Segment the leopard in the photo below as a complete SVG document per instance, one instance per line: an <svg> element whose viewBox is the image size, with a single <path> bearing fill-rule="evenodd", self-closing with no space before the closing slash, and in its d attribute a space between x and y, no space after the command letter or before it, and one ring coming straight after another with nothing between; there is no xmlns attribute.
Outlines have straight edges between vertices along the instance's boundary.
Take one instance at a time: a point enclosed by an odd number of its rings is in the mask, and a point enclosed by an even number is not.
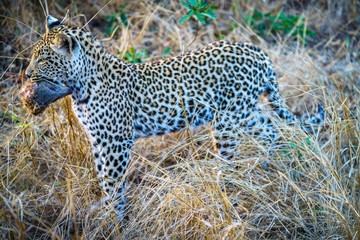
<svg viewBox="0 0 360 240"><path fill-rule="evenodd" d="M278 142L279 135L271 119L258 108L260 96L265 95L273 111L282 119L291 124L299 123L308 132L311 126L323 123L324 109L319 109L317 114L305 119L301 119L290 112L281 96L273 65L268 55L258 47L251 44L221 40L175 57L142 63L128 63L107 52L101 42L89 31L81 27L67 26L54 17L49 15L46 20L46 33L34 47L32 57L26 72L29 82L20 89L20 97L29 111L35 115L42 113L51 103L66 96L71 95L72 108L87 136L91 144L96 171L99 183L105 194L111 198L120 219L126 207L125 195L126 187L126 173L134 140L138 138L161 135L180 130L188 126L193 129L210 123L214 131L218 155L228 159L236 155L240 134L253 134L271 144Z"/></svg>

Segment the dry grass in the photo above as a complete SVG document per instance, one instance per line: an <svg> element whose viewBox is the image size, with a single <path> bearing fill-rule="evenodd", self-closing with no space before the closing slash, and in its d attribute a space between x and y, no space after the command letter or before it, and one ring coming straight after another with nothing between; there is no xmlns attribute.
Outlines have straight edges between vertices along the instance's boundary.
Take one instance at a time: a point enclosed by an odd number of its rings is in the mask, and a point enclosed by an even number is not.
<svg viewBox="0 0 360 240"><path fill-rule="evenodd" d="M104 8L106 2L81 1L66 6L66 1L49 1L50 13L61 18L69 8L71 25L82 25L95 15L89 27L112 53L124 52L132 46L139 50L148 49L152 59L163 58L163 51L169 46L173 47L169 55L176 55L223 37L231 40L253 42L261 46L272 57L278 76L282 94L292 111L302 115L312 111L318 102L323 102L326 107L326 128L311 136L301 130L278 122L284 145L271 156L267 155L263 144L247 136L239 147L241 155L231 161L225 161L213 155L208 126L194 133L191 138L186 130L165 136L138 140L133 150L128 184L129 221L117 224L112 214L100 208L104 197L97 183L88 142L71 111L69 98L54 104L41 117L33 117L21 106L17 92L23 81L22 73L31 55L29 47L40 38L37 32L44 33L44 14L37 2L19 0L0 2L1 24L0 141L0 238L9 239L268 239L360 239L360 176L359 171L360 139L360 116L359 15L360 10L358 1L270 1L216 1L218 19L196 29L193 21L179 25L178 21L186 12L179 2L170 1L157 5L152 1L130 1L125 10L130 24L128 28L120 27L112 37L105 39L103 33L106 29L104 17L119 9L124 1L114 1ZM283 9L285 13L306 17L308 26L317 33L304 48L296 38L281 34L264 39L243 23L240 17L254 8L264 11ZM229 28L232 20L237 28Z"/></svg>

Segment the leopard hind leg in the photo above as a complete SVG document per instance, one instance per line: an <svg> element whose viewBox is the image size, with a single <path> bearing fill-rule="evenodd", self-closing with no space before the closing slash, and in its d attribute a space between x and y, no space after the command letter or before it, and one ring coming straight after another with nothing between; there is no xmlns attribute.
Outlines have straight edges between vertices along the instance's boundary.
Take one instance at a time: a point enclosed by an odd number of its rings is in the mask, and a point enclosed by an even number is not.
<svg viewBox="0 0 360 240"><path fill-rule="evenodd" d="M267 85L264 92L267 96L272 107L279 117L285 120L288 124L293 125L299 125L304 130L311 133L323 125L325 114L324 108L320 103L317 110L313 116L306 118L299 118L291 113L288 109L281 96L279 90L277 83L275 74L271 70L268 82L267 80Z"/></svg>
<svg viewBox="0 0 360 240"><path fill-rule="evenodd" d="M277 132L273 126L270 120L267 116L263 114L256 108L249 117L245 119L241 119L242 114L230 113L226 113L221 116L215 124L215 136L216 144L219 154L223 157L227 159L234 157L240 153L239 147L244 136L254 137L258 141L264 142L269 154L273 153L272 149L276 144L279 138Z"/></svg>

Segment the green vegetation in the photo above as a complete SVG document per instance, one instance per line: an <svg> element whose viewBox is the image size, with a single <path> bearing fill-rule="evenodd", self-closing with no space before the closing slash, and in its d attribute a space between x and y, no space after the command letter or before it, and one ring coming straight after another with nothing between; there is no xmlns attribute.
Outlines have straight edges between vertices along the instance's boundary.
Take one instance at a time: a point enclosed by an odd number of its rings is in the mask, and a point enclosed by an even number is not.
<svg viewBox="0 0 360 240"><path fill-rule="evenodd" d="M208 19L207 18L215 19L218 17L212 12L219 7L215 6L209 6L207 2L207 0L188 0L187 2L181 1L182 5L190 9L187 13L183 18L179 20L179 24L181 24L186 21L190 19L192 16L196 16L199 22L203 23L204 24L208 23Z"/></svg>
<svg viewBox="0 0 360 240"><path fill-rule="evenodd" d="M144 55L149 51L147 50L143 50L137 53L134 47L132 47L124 54L124 56L122 52L119 52L118 54L120 57L123 56L122 59L127 62L130 63L141 63L145 61L152 59L150 58L144 58Z"/></svg>
<svg viewBox="0 0 360 240"><path fill-rule="evenodd" d="M163 54L163 58L164 58L168 57L166 55L171 52L171 47L167 47L164 51Z"/></svg>
<svg viewBox="0 0 360 240"><path fill-rule="evenodd" d="M125 3L121 6L120 11L121 12L117 13L115 12L111 14L104 17L107 22L107 27L104 33L105 36L111 36L117 29L119 27L123 24L126 28L129 25L128 20L126 14L124 10L127 4L128 3Z"/></svg>
<svg viewBox="0 0 360 240"><path fill-rule="evenodd" d="M276 15L274 11L270 11L266 13L262 13L256 9L252 10L254 11L248 13L244 18L245 22L255 31L262 36L266 36L272 33L285 33L291 36L299 37L303 43L307 43L307 36L316 36L316 33L306 28L306 18L304 17L293 16L289 14L285 15L281 9Z"/></svg>
<svg viewBox="0 0 360 240"><path fill-rule="evenodd" d="M1 112L0 115L0 120L5 121L9 121L11 119L16 122L19 122L20 121L19 117L16 116L16 115L8 113L9 112Z"/></svg>

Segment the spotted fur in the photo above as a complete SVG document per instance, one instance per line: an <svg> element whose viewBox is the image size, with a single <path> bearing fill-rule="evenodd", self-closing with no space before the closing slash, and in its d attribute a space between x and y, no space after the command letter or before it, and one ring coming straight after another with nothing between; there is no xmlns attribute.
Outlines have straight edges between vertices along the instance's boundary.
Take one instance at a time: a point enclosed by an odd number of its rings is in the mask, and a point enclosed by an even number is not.
<svg viewBox="0 0 360 240"><path fill-rule="evenodd" d="M213 121L219 149L223 155L234 154L238 143L235 139L243 132L257 132L261 138L270 141L276 141L278 137L269 119L262 115L257 107L260 95L265 92L278 115L291 123L298 121L287 109L280 95L275 74L269 57L258 47L248 44L224 41L216 42L180 56L142 64L130 64L106 53L102 45L88 32L80 28L63 26L52 18L46 34L34 49L32 60L27 70L28 75L32 81L49 81L59 85L65 85L72 89L73 108L91 142L100 184L104 191L118 200L117 208L121 209L125 205L124 193L126 183L124 175L129 163L130 152L135 138L164 134L182 129L187 123L193 128ZM308 122L320 122L319 117Z"/></svg>

